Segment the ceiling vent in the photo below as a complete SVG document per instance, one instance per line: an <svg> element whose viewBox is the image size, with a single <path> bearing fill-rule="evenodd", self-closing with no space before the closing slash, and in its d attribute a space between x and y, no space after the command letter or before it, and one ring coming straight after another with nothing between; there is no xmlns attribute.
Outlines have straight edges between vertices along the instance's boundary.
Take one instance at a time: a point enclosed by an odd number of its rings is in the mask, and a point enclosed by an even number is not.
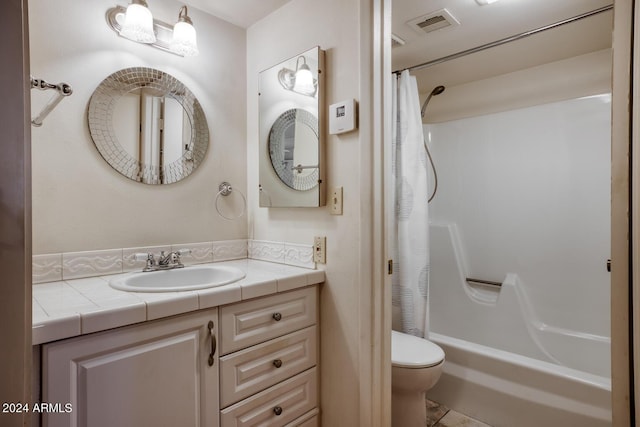
<svg viewBox="0 0 640 427"><path fill-rule="evenodd" d="M405 40L404 40L398 36L392 33L391 36L391 47L393 48L405 45L406 44Z"/></svg>
<svg viewBox="0 0 640 427"><path fill-rule="evenodd" d="M456 18L446 9L437 11L418 17L407 22L407 24L420 34L427 33L449 27L460 25Z"/></svg>

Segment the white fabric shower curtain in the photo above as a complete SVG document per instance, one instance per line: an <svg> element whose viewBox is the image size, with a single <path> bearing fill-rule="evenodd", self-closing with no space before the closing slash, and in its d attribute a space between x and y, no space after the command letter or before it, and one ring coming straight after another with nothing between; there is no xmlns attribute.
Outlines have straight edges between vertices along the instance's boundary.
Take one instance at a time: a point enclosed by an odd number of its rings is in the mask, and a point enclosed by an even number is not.
<svg viewBox="0 0 640 427"><path fill-rule="evenodd" d="M394 98L393 107L394 123L392 147L393 159L393 170L395 209L393 257L394 263L392 282L393 329L422 337L427 337L429 278L430 269L428 235L428 160L423 143L423 127L420 112L420 103L416 79L405 69L398 79L394 79Z"/></svg>

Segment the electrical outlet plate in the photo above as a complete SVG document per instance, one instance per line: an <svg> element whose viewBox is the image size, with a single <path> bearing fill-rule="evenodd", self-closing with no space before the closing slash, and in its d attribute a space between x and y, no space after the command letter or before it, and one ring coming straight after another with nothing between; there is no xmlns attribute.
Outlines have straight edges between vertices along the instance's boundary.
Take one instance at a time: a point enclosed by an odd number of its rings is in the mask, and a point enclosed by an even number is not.
<svg viewBox="0 0 640 427"><path fill-rule="evenodd" d="M314 236L313 254L314 262L324 264L326 263L326 237L322 236L323 237Z"/></svg>
<svg viewBox="0 0 640 427"><path fill-rule="evenodd" d="M330 197L330 213L333 215L343 215L343 187L337 187L332 189L331 188Z"/></svg>

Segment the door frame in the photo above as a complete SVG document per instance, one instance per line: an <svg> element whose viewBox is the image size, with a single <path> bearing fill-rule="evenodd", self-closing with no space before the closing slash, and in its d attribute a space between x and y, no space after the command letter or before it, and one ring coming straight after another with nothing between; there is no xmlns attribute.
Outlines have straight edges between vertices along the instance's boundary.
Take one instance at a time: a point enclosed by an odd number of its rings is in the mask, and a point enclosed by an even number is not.
<svg viewBox="0 0 640 427"><path fill-rule="evenodd" d="M0 324L2 328L2 350L0 354L0 403L31 403L32 342L31 337L32 322L31 295L32 282L31 269L31 167L30 89L27 0L8 0L0 3L0 26L3 38L0 44L0 53L4 65L0 69L0 79L3 83L3 101L0 107L0 122L2 155L0 159L0 269L1 273ZM0 424L7 427L30 425L30 414L24 413L0 413Z"/></svg>

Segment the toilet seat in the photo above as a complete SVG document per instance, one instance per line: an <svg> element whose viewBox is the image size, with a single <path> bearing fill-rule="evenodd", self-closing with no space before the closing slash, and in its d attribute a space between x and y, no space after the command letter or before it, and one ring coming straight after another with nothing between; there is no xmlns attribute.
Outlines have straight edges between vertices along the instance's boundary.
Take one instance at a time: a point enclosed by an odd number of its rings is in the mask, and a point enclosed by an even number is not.
<svg viewBox="0 0 640 427"><path fill-rule="evenodd" d="M392 350L391 352L392 366L406 368L425 368L434 366L440 364L444 359L445 355L443 350L437 345L425 339L396 331L392 331Z"/></svg>

